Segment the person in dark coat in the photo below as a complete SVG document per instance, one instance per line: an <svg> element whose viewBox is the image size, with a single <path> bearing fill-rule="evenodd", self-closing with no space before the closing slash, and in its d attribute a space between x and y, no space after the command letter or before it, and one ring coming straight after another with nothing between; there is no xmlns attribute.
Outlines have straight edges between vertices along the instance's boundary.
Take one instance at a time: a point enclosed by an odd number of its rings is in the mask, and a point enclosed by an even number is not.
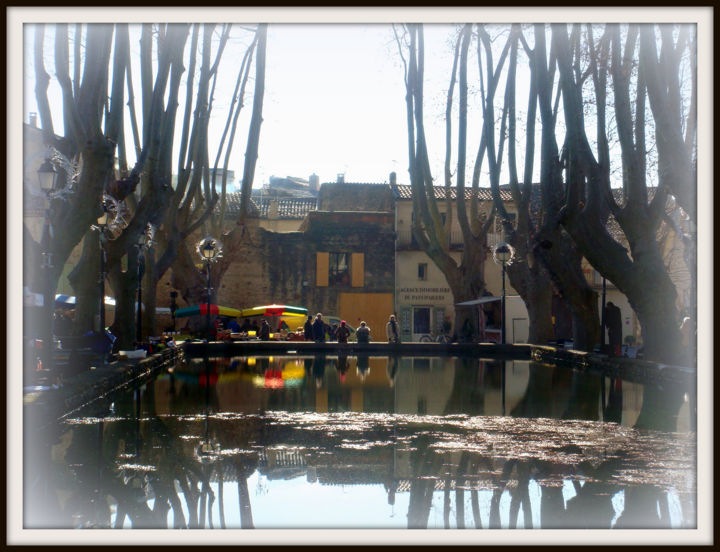
<svg viewBox="0 0 720 552"><path fill-rule="evenodd" d="M270 338L270 327L267 321L263 319L261 325L260 329L259 338L261 340L269 340Z"/></svg>
<svg viewBox="0 0 720 552"><path fill-rule="evenodd" d="M322 313L317 313L315 320L312 325L314 340L317 343L325 343L325 325L322 319Z"/></svg>
<svg viewBox="0 0 720 552"><path fill-rule="evenodd" d="M351 332L347 325L346 326L346 321L342 320L339 326L336 331L336 336L338 343L348 343L348 338Z"/></svg>
<svg viewBox="0 0 720 552"><path fill-rule="evenodd" d="M307 319L304 325L304 334L305 340L312 341L313 339L313 329L312 316L308 315Z"/></svg>
<svg viewBox="0 0 720 552"><path fill-rule="evenodd" d="M370 343L370 329L363 320L360 325L356 330L357 340L358 343Z"/></svg>

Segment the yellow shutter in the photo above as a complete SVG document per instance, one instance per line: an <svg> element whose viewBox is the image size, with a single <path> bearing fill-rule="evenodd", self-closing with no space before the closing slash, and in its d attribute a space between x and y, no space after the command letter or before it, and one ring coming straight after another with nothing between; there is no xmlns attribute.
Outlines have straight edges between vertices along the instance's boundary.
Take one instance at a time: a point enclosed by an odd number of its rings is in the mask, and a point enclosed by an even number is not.
<svg viewBox="0 0 720 552"><path fill-rule="evenodd" d="M329 252L316 252L316 286L321 287L328 287L329 269Z"/></svg>
<svg viewBox="0 0 720 552"><path fill-rule="evenodd" d="M352 287L364 287L364 253L352 253L351 260L352 282Z"/></svg>

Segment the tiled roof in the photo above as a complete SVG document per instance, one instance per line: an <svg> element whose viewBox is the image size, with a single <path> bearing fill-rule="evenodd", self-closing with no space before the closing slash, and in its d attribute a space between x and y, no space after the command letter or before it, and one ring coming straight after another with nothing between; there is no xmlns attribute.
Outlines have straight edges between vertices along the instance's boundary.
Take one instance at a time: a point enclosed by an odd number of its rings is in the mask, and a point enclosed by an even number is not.
<svg viewBox="0 0 720 552"><path fill-rule="evenodd" d="M278 218L283 219L303 219L308 212L316 210L317 201L316 198L287 198L283 199L277 199L278 213ZM265 198L261 201L257 200L260 204L260 218L267 218L269 214L271 199Z"/></svg>
<svg viewBox="0 0 720 552"><path fill-rule="evenodd" d="M406 200L412 199L412 185L390 185L396 198ZM478 188L479 193L478 198L483 201L492 201L492 194L490 188ZM445 186L434 186L435 194L435 199L445 199ZM501 188L500 193L503 201L508 201L512 200L510 192ZM473 195L472 187L465 187L465 199L468 200L472 199ZM455 200L457 196L457 187L450 187L451 199Z"/></svg>
<svg viewBox="0 0 720 552"><path fill-rule="evenodd" d="M251 198L251 211L261 218L267 218L269 214L269 210L271 201L277 201L278 209L278 218L283 219L303 219L307 213L316 209L317 198L279 198L276 200L266 197L255 196ZM241 193L234 193L232 194L227 194L227 206L226 215L235 215L239 214Z"/></svg>
<svg viewBox="0 0 720 552"><path fill-rule="evenodd" d="M382 186L386 186L389 184L386 182L363 182L347 181L339 182L336 181L332 182L326 182L321 185L325 185L342 184L349 185Z"/></svg>
<svg viewBox="0 0 720 552"><path fill-rule="evenodd" d="M237 192L238 193L226 193L226 208L225 215L238 215L240 211L241 193ZM250 204L250 214L256 214L260 211L256 201L251 197ZM218 212L220 208L220 202L219 200L215 207L215 211Z"/></svg>

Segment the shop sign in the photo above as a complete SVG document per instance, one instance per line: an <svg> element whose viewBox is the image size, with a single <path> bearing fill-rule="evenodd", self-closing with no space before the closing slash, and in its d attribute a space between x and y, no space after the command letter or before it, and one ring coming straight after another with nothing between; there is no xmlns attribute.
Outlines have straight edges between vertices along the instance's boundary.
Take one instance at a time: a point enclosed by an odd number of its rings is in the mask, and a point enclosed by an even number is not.
<svg viewBox="0 0 720 552"><path fill-rule="evenodd" d="M441 302L449 300L450 289L447 287L404 287L399 289L399 301L406 303L416 303Z"/></svg>

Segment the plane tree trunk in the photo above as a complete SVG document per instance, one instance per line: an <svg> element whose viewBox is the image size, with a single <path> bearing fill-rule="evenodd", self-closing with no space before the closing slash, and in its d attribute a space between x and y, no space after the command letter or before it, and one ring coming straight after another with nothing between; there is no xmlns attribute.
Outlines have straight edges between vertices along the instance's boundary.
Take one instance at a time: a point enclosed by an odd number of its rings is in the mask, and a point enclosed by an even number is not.
<svg viewBox="0 0 720 552"><path fill-rule="evenodd" d="M660 185L651 198L647 186L645 83L645 71L642 56L638 62L635 51L640 30L638 25L630 25L623 45L619 25L609 25L600 41L601 51L609 52L610 65L609 72L613 80L615 118L622 155L623 188L621 202L617 203L610 187L610 157L605 122L606 86L602 77L603 65L592 65L598 117L597 129L598 157L594 156L586 134L579 82L566 25L552 25L552 43L556 55L567 132L564 144L567 190L561 218L562 225L572 237L579 250L601 274L611 281L627 297L641 324L645 359L672 363L680 360L680 338L676 289L665 266L658 238L658 232L667 204L667 188ZM626 241L627 247L610 235L604 216L607 211L616 220ZM592 60L603 59L595 51L590 25L588 39ZM572 39L579 34L575 28Z"/></svg>

